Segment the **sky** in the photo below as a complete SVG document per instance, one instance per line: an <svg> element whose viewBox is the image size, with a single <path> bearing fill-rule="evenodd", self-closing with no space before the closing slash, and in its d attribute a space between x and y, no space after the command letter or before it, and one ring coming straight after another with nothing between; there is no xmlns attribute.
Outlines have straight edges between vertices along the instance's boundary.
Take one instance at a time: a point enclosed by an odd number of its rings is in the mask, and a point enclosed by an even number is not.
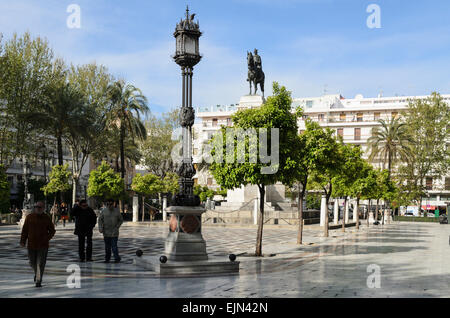
<svg viewBox="0 0 450 318"><path fill-rule="evenodd" d="M151 112L157 116L181 105L181 70L171 58L175 50L174 28L177 22L185 15L186 4L199 21L203 34L200 40L200 51L203 56L202 61L194 68L193 93L193 104L200 107L238 103L241 96L248 94L246 52L258 48L266 78L266 96L271 95L271 82L276 81L291 91L294 98L336 94L349 98L361 93L366 97L376 97L381 90L384 96L407 95L426 95L434 91L450 93L450 38L450 24L448 16L450 1L446 0L258 0L167 0L163 1L143 0L0 0L0 31L6 41L15 31L19 34L29 31L33 35L47 38L56 55L65 59L67 63L82 64L95 61L106 66L112 74L140 88L148 98ZM68 28L67 20L70 15L66 10L70 4L80 5L81 28ZM373 13L366 10L371 3L380 7L380 28L369 28L366 21Z"/></svg>

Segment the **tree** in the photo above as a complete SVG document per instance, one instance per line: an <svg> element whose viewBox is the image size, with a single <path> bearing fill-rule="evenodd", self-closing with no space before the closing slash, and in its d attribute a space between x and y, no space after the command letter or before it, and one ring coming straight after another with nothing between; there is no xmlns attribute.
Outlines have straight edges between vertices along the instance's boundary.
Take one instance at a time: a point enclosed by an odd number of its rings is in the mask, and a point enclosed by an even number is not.
<svg viewBox="0 0 450 318"><path fill-rule="evenodd" d="M21 36L14 34L10 40L5 42L0 51L0 111L1 115L0 120L0 163L4 164L6 168L12 163L12 159L21 158L32 153L39 135L36 131L31 129L29 122L24 119L24 115L34 111L46 98L46 86L51 75L53 53L45 39L39 37L33 38L28 32Z"/></svg>
<svg viewBox="0 0 450 318"><path fill-rule="evenodd" d="M64 135L64 140L71 152L72 156L72 167L73 181L72 202L75 202L76 196L76 192L82 170L89 157L96 149L101 148L106 140L105 136L106 126L106 116L108 111L107 88L111 79L105 67L94 64L89 64L76 67L72 66L68 74L68 80L71 86L81 93L84 102L79 104L78 115L72 119L80 122L77 123L73 122L67 127L67 131Z"/></svg>
<svg viewBox="0 0 450 318"><path fill-rule="evenodd" d="M333 143L332 134L333 134L331 130L324 130L318 123L307 120L306 123L306 130L299 136L298 145L293 153L295 155L295 159L290 163L294 167L293 172L293 180L297 181L298 195L298 203L299 225L297 240L297 244L302 244L303 220L303 199L307 190L312 175L321 164L325 157L329 156L329 150L326 143ZM301 115L298 110L297 116Z"/></svg>
<svg viewBox="0 0 450 318"><path fill-rule="evenodd" d="M141 164L147 168L147 170L163 178L169 172L175 172L175 166L171 154L172 150L177 143L177 141L172 139L172 135L177 126L179 110L177 109L163 114L161 119L151 115L149 117L145 122L145 125L147 133L147 138L139 142L138 143L142 155Z"/></svg>
<svg viewBox="0 0 450 318"><path fill-rule="evenodd" d="M172 172L168 172L163 179L164 190L163 191L164 193L169 194L175 195L178 192L179 188L179 182L178 184L179 177L176 173Z"/></svg>
<svg viewBox="0 0 450 318"><path fill-rule="evenodd" d="M310 188L322 190L325 194L326 198L326 207L328 207L329 200L333 191L333 179L341 173L343 163L342 152L341 148L334 134L335 132L329 128L325 128L324 133L318 144L316 152L316 161L311 179L311 184ZM325 217L324 236L328 237L329 233L328 228L329 223L328 210L326 210Z"/></svg>
<svg viewBox="0 0 450 318"><path fill-rule="evenodd" d="M377 186L376 181L376 172L372 166L364 160L360 159L359 165L358 163L359 168L356 172L354 181L350 189L351 196L356 197L356 205L354 213L356 213L356 228L359 229L359 203L361 199L371 199L373 190Z"/></svg>
<svg viewBox="0 0 450 318"><path fill-rule="evenodd" d="M70 190L71 186L69 182L71 175L68 164L63 165L57 165L53 166L49 176L49 182L43 187L41 189L46 196L57 193L62 193ZM55 199L54 203L56 203L56 195Z"/></svg>
<svg viewBox="0 0 450 318"><path fill-rule="evenodd" d="M89 178L88 184L87 193L90 197L95 197L103 201L110 199L119 200L124 194L124 182L120 175L120 174L114 172L114 171L107 163L103 161L99 167L91 172Z"/></svg>
<svg viewBox="0 0 450 318"><path fill-rule="evenodd" d="M144 221L145 212L145 208L144 204L146 196L150 196L159 193L164 190L164 185L161 179L157 176L151 173L142 176L141 174L137 174L133 179L132 184L132 190L142 195L142 221Z"/></svg>
<svg viewBox="0 0 450 318"><path fill-rule="evenodd" d="M259 108L240 110L232 116L233 128L222 127L219 134L215 135L212 140L212 156L226 158L223 163L216 159L210 166L210 170L219 185L226 189L232 189L248 184L257 185L260 197L260 201L255 256L262 256L262 243L264 212L264 198L266 186L278 182L288 183L295 167L286 163L295 160L291 157L297 143L297 123L295 114L291 114L291 106L292 102L291 93L274 81L273 86L273 95ZM262 153L276 155L277 145L279 150L278 163L271 163L271 168L257 159L258 152L261 159ZM258 151L260 135L271 128L279 128L279 135L278 144L274 133L267 134L267 149L262 141ZM245 130L251 135L240 134L238 129ZM238 135L245 141L238 142ZM227 147L229 152L227 157Z"/></svg>
<svg viewBox="0 0 450 318"><path fill-rule="evenodd" d="M127 133L133 138L136 137L141 140L145 140L147 136L146 130L140 118L141 114L146 114L149 109L147 105L147 99L140 90L132 85L125 85L124 81L119 80L115 82L108 87L108 94L112 107L108 115L109 122L111 126L119 130L120 158L121 177L124 179L125 175L125 150L124 143Z"/></svg>
<svg viewBox="0 0 450 318"><path fill-rule="evenodd" d="M450 107L437 92L433 92L431 96L426 99L417 99L409 103L407 111L403 114L408 132L411 136L412 141L410 146L411 150L411 154L407 161L407 167L403 169L402 176L408 178L402 182L410 185L407 185L414 191L415 199L421 209L423 194L426 194L427 190L424 184L426 177L430 177L434 179L439 179L448 173L450 162L450 147L445 146L450 137Z"/></svg>
<svg viewBox="0 0 450 318"><path fill-rule="evenodd" d="M345 206L347 206L348 197L352 195L355 191L354 186L357 180L365 177L362 170L365 166L365 162L362 158L362 151L358 146L339 143L339 149L342 161L338 172L332 179L333 187L332 197L345 197ZM344 215L342 223L342 231L345 232L345 224L346 212L344 208ZM357 209L352 213L356 213L357 221L357 228L359 228L358 219L359 215Z"/></svg>
<svg viewBox="0 0 450 318"><path fill-rule="evenodd" d="M212 199L216 193L214 190L210 189L206 186L202 186L198 185L194 187L194 194L199 196L200 197L200 201L203 202L207 201L208 197L210 199Z"/></svg>
<svg viewBox="0 0 450 318"><path fill-rule="evenodd" d="M382 168L385 169L386 165L390 176L393 168L400 160L404 161L411 155L410 146L412 141L405 122L402 122L400 117L392 118L389 122L382 119L377 121L381 124L381 128L375 127L372 135L368 140L368 146L370 150L369 159L372 163L375 159L381 159L383 164Z"/></svg>

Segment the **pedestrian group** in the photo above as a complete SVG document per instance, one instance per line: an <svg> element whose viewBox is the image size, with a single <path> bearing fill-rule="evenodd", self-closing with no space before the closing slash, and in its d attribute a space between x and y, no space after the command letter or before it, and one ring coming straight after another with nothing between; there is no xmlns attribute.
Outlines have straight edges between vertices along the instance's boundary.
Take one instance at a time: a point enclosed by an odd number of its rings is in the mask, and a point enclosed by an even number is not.
<svg viewBox="0 0 450 318"><path fill-rule="evenodd" d="M68 208L66 204L62 203L60 207L55 203L50 212L51 218L44 212L45 206L44 202L40 201L34 205L32 213L27 216L23 225L21 235L20 244L23 248L27 247L29 263L34 271L34 281L36 287L42 287L42 279L46 263L49 246L49 242L56 233L55 227L58 221L58 213L63 221L63 227L68 219ZM78 236L78 246L79 262L92 262L93 234L93 230L97 222L97 217L93 209L89 207L86 200L77 200L71 212L71 216L75 217L75 229L74 234ZM119 210L115 205L114 200L107 200L106 207L102 209L98 218L98 226L99 232L103 234L105 247L105 256L104 263L109 263L111 259L111 250L114 256L114 262L118 264L121 260L118 249L118 245L119 229L123 222L123 217Z"/></svg>

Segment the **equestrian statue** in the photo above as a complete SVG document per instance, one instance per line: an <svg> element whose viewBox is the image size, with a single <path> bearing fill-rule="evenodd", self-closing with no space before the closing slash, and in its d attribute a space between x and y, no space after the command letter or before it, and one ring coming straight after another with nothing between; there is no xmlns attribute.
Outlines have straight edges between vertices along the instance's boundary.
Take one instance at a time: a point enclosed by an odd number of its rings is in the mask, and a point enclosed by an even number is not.
<svg viewBox="0 0 450 318"><path fill-rule="evenodd" d="M248 72L248 77L247 81L249 82L250 88L250 95L252 95L252 82L255 88L254 93L256 96L257 90L257 86L259 83L264 99L264 89L265 75L262 69L262 65L261 58L258 53L256 48L253 55L251 52L247 52Z"/></svg>

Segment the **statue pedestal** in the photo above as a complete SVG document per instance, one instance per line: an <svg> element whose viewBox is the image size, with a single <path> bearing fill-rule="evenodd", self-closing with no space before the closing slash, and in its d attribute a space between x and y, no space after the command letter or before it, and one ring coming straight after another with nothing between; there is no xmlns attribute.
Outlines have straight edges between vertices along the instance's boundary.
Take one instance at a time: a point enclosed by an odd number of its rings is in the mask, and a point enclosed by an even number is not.
<svg viewBox="0 0 450 318"><path fill-rule="evenodd" d="M239 102L238 109L243 109L259 107L263 104L265 100L264 100L262 96L258 95L246 95L241 97Z"/></svg>
<svg viewBox="0 0 450 318"><path fill-rule="evenodd" d="M239 272L239 262L235 261L230 261L220 258L209 259L206 250L206 243L202 236L201 230L202 226L201 220L201 216L206 210L201 207L177 206L172 206L167 209L167 213L170 214L169 223L169 233L166 239L165 246L165 256L168 258L166 263L160 263L160 256L147 256L135 257L134 262L135 265L155 272L161 275L177 276L192 275L226 274Z"/></svg>
<svg viewBox="0 0 450 318"><path fill-rule="evenodd" d="M169 228L169 233L165 243L165 252L169 261L186 261L207 260L206 243L202 237L201 228L201 216L206 210L201 207L190 207L172 206L167 209L167 211L170 215Z"/></svg>

